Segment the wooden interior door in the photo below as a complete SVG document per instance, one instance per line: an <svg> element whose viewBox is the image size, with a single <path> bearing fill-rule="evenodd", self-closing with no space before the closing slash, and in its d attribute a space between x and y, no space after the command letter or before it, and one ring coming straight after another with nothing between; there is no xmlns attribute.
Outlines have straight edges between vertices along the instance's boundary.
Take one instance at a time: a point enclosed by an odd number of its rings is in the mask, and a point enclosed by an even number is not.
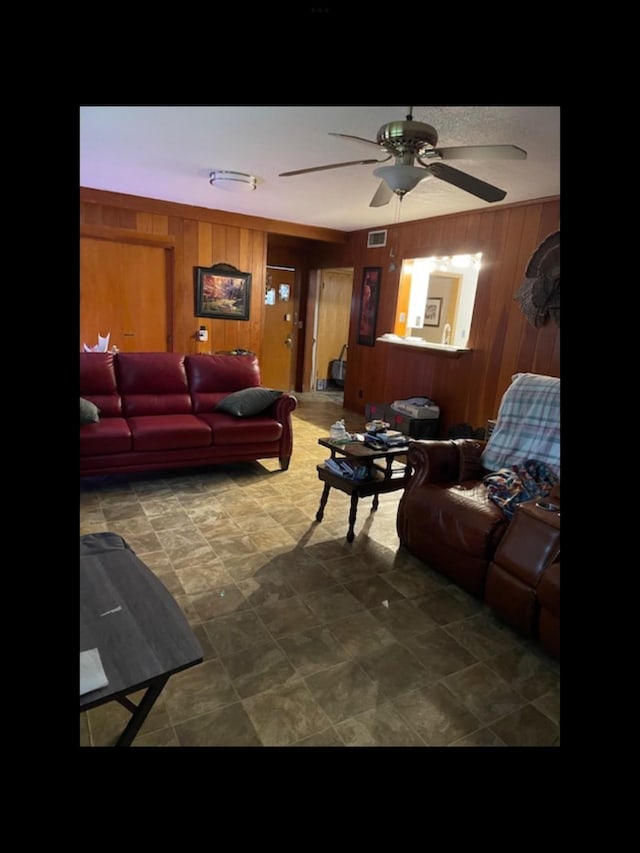
<svg viewBox="0 0 640 853"><path fill-rule="evenodd" d="M348 343L351 301L353 285L353 270L322 270L320 289L318 300L318 316L316 340L315 382L314 387L318 389L318 379L327 382L330 378L330 366L333 359L338 359L344 345Z"/></svg>
<svg viewBox="0 0 640 853"><path fill-rule="evenodd" d="M86 344L93 347L98 341L98 336L110 335L109 348L114 345L124 352L163 352L170 349L170 304L169 271L167 267L167 252L161 247L84 237L80 240L80 350Z"/></svg>
<svg viewBox="0 0 640 853"><path fill-rule="evenodd" d="M272 292L271 300L274 304L265 303L262 355L260 361L261 380L263 385L285 391L294 390L295 380L293 369L297 337L296 321L297 317L297 300L295 290L295 270L267 266L267 293Z"/></svg>

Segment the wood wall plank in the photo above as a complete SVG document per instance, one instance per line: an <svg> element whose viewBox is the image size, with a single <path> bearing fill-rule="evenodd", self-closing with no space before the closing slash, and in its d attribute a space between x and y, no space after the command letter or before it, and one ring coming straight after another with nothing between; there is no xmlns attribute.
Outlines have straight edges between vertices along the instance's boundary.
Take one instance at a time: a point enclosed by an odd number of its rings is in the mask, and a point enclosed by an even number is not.
<svg viewBox="0 0 640 853"><path fill-rule="evenodd" d="M81 224L171 237L173 264L173 349L184 352L213 351L243 347L261 355L264 279L268 254L277 249L277 262L286 265L287 250L301 277L300 318L305 320L298 356L299 374L311 321L305 315L311 271L320 268L353 267L354 274L353 296L350 308L349 365L345 386L345 406L363 414L366 402L387 402L419 393L431 396L441 408L443 433L455 423L466 422L477 428L497 413L498 405L513 373L528 371L560 376L560 331L555 325L535 329L524 317L514 297L523 278L527 261L544 238L560 228L560 201L557 197L510 205L493 205L483 210L387 226L387 246L367 249L367 230L345 233L320 229L82 188L80 208ZM377 335L393 330L400 271L403 258L482 251L483 258L469 340L470 353L457 358L380 343L368 348L357 344L358 299L364 266L382 267ZM252 274L251 320L234 322L194 317L194 267L226 262ZM209 328L208 344L199 346L195 333L200 324ZM274 248L268 252L268 241L274 240Z"/></svg>
<svg viewBox="0 0 640 853"><path fill-rule="evenodd" d="M514 297L521 283L529 259L544 237L559 229L559 199L553 198L527 203L488 208L484 210L393 226L385 249L367 249L365 232L353 233L354 281L359 282L363 267L383 264L378 325L378 334L393 330L395 318L395 297L398 291L399 271L403 258L482 251L483 255L469 340L471 352L459 358L378 342L370 353L356 343L353 312L350 339L350 369L345 388L345 406L358 412L366 402L385 402L416 395L431 396L441 408L443 435L454 424L466 422L476 428L485 426L488 418L495 417L502 396L514 373L528 371L560 376L560 331L554 324L537 330L528 323ZM396 272L389 270L392 263L396 264Z"/></svg>

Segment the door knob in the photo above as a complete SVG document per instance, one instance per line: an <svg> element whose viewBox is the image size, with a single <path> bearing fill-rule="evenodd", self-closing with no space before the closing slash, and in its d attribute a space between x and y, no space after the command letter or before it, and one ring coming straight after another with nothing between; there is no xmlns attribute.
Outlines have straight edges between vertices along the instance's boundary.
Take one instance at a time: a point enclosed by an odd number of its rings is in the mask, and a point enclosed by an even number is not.
<svg viewBox="0 0 640 853"><path fill-rule="evenodd" d="M285 344L289 346L293 345L292 344L292 338L293 337L289 336L285 339Z"/></svg>

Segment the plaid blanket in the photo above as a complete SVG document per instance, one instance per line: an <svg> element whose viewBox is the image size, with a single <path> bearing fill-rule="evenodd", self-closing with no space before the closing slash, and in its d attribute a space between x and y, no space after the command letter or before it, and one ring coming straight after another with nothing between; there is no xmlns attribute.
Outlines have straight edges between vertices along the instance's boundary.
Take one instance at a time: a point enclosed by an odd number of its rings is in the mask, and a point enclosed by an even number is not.
<svg viewBox="0 0 640 853"><path fill-rule="evenodd" d="M521 502L548 495L551 490L558 482L558 478L546 463L528 459L522 466L515 465L510 469L502 469L494 473L486 475L483 480L488 490L488 497L500 507L507 518L512 519L517 505Z"/></svg>
<svg viewBox="0 0 640 853"><path fill-rule="evenodd" d="M486 470L493 472L523 464L534 459L548 466L560 478L560 378L530 373L518 373L513 376L511 384L503 396L499 409L496 425L482 455L482 464Z"/></svg>

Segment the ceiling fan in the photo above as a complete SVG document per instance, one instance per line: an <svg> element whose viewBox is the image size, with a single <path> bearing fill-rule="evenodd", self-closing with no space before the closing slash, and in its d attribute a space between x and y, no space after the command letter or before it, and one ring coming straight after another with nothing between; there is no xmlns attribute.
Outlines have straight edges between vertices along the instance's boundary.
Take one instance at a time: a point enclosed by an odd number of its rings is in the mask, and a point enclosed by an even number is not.
<svg viewBox="0 0 640 853"><path fill-rule="evenodd" d="M375 141L343 133L328 133L332 135L375 146L389 155L383 159L363 159L320 166L280 173L279 177L285 177L349 166L385 163L394 158L396 164L375 169L373 174L382 179L380 184L370 203L370 207L379 207L387 204L395 194L401 199L424 179L435 177L491 203L505 199L506 191L445 164L441 160L470 159L526 159L528 153L515 145L479 145L436 148L438 137L437 131L431 125L413 120L411 106L405 121L392 121L382 126L378 131Z"/></svg>

